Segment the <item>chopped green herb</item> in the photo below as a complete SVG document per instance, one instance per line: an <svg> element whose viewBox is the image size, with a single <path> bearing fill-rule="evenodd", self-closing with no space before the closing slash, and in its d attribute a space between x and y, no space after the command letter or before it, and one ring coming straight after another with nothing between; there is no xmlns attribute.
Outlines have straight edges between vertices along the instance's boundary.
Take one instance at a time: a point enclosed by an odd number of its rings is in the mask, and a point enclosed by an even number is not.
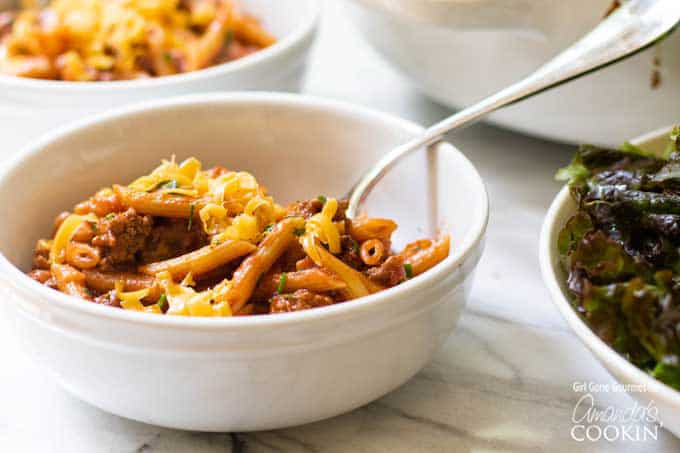
<svg viewBox="0 0 680 453"><path fill-rule="evenodd" d="M320 195L316 198L323 204L325 204L327 200L326 196Z"/></svg>
<svg viewBox="0 0 680 453"><path fill-rule="evenodd" d="M178 188L178 184L176 180L171 180L163 183L161 183L160 188L163 189L176 189Z"/></svg>
<svg viewBox="0 0 680 453"><path fill-rule="evenodd" d="M271 232L273 229L275 225L273 223L268 225L264 228L265 233L266 232Z"/></svg>
<svg viewBox="0 0 680 453"><path fill-rule="evenodd" d="M357 241L352 238L350 238L350 240L351 248L354 253L358 253L359 251L359 245Z"/></svg>
<svg viewBox="0 0 680 453"><path fill-rule="evenodd" d="M277 288L277 294L281 294L285 288L285 287L287 280L287 273L283 272L280 277L279 282Z"/></svg>
<svg viewBox="0 0 680 453"><path fill-rule="evenodd" d="M114 213L110 213L105 216L105 219L110 221L111 220L116 217Z"/></svg>
<svg viewBox="0 0 680 453"><path fill-rule="evenodd" d="M164 60L168 63L172 63L173 61L172 55L168 52L166 52L163 54Z"/></svg>
<svg viewBox="0 0 680 453"><path fill-rule="evenodd" d="M293 230L293 234L296 236L300 236L304 234L305 234L306 230L305 227L300 227L302 228L296 228Z"/></svg>
<svg viewBox="0 0 680 453"><path fill-rule="evenodd" d="M195 204L192 203L190 206L190 213L187 227L187 231L191 231L193 224L193 220L195 208Z"/></svg>
<svg viewBox="0 0 680 453"><path fill-rule="evenodd" d="M157 303L162 312L163 311L166 309L168 305L167 301L167 297L165 293L163 293L159 298L159 299Z"/></svg>
<svg viewBox="0 0 680 453"><path fill-rule="evenodd" d="M233 41L234 39L234 35L233 30L227 30L225 34L224 41L224 47L229 47Z"/></svg>
<svg viewBox="0 0 680 453"><path fill-rule="evenodd" d="M92 232L96 234L98 230L98 224L95 222L90 222L89 221Z"/></svg>
<svg viewBox="0 0 680 453"><path fill-rule="evenodd" d="M412 265L409 263L405 263L404 266L404 268L407 278L410 278L409 279L413 277L413 272Z"/></svg>

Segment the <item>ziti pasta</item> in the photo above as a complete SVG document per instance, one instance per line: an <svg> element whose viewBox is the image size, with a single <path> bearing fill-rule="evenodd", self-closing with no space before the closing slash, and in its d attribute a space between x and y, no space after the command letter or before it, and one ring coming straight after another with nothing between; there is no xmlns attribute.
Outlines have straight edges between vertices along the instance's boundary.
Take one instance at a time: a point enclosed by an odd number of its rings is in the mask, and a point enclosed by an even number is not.
<svg viewBox="0 0 680 453"><path fill-rule="evenodd" d="M23 77L72 81L96 81L123 80L170 75L197 70L239 58L271 45L276 40L262 28L258 20L240 9L235 0L52 0L47 7L41 9L33 7L34 2L24 2L27 6L20 11L0 12L0 73Z"/></svg>
<svg viewBox="0 0 680 453"><path fill-rule="evenodd" d="M203 170L200 162L192 157L178 164L174 158L126 186L114 185L103 189L56 218L52 238L39 240L35 248L33 269L28 275L41 283L70 295L113 307L159 314L198 316L224 316L290 312L334 304L365 296L399 284L428 270L449 255L449 236L415 241L398 254L391 251L391 237L398 225L391 220L365 217L350 219L345 217L346 202L321 196L284 207L276 203L251 174L218 167Z"/></svg>

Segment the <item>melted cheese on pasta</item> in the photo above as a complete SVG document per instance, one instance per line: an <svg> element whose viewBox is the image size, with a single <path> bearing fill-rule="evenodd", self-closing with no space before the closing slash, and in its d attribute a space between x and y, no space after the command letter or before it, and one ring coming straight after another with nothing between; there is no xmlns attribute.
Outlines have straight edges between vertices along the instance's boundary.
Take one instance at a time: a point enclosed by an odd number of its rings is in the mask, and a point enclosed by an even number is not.
<svg viewBox="0 0 680 453"><path fill-rule="evenodd" d="M128 310L139 311L150 313L162 314L162 311L160 307L157 303L148 306L144 306L141 301L146 297L147 297L150 291L149 289L143 289L131 292L123 292L124 286L123 281L120 281L115 284L116 297L120 300L121 307Z"/></svg>
<svg viewBox="0 0 680 453"><path fill-rule="evenodd" d="M166 75L199 69L214 64L235 33L239 31L239 38L250 38L243 30L253 26L255 42L250 43L255 47L265 47L274 42L274 38L261 29L256 19L244 16L231 0L52 0L46 8L40 8L35 1L24 1L24 9L18 15L0 49L0 71L19 76L77 81L121 79Z"/></svg>
<svg viewBox="0 0 680 453"><path fill-rule="evenodd" d="M249 172L227 172L216 177L210 177L209 173L201 170L201 162L192 157L178 164L174 159L165 161L148 175L139 178L129 185L131 189L144 192L154 191L196 198L202 205L197 213L205 232L213 236L213 242L218 243L227 240L243 240L257 243L261 238L267 226L281 219L285 214L285 209L274 202L273 198L266 195L266 191Z"/></svg>
<svg viewBox="0 0 680 453"><path fill-rule="evenodd" d="M223 302L213 303L218 294L226 290L227 283L222 283L213 288L200 292L195 291L191 286L193 283L189 275L184 281L178 284L173 281L171 276L167 271L157 274L157 278L166 295L169 306L167 313L169 315L192 316L201 316L205 317L216 316L232 316L231 308L228 302Z"/></svg>

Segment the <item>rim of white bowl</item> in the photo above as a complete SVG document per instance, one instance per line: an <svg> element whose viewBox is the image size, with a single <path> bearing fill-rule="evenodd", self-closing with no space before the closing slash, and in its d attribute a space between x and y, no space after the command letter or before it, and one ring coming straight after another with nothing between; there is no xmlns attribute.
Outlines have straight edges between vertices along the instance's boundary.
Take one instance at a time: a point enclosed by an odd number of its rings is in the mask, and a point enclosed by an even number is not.
<svg viewBox="0 0 680 453"><path fill-rule="evenodd" d="M570 189L565 185L556 196L552 202L547 213L541 229L539 245L539 262L544 283L549 291L552 300L569 326L585 346L590 349L599 360L606 363L631 382L643 382L649 393L662 398L667 401L671 401L674 406L680 407L680 391L676 390L633 365L596 335L574 310L568 296L563 292L560 281L559 269L554 268L552 257L557 248L552 239L555 228L562 227L557 225L557 218L565 205L571 201ZM630 142L634 144L644 146L644 144L660 138L663 134L667 136L671 128L666 127L641 135Z"/></svg>
<svg viewBox="0 0 680 453"><path fill-rule="evenodd" d="M50 289L30 278L0 253L0 284L5 276L7 286L17 286L40 297L40 303L57 303L65 309L118 320L149 325L207 329L228 327L246 329L255 326L268 326L311 322L318 319L351 316L364 309L384 304L395 298L408 298L433 285L455 269L472 253L485 236L489 215L489 200L485 184L475 167L461 151L447 141L442 143L459 155L467 173L472 177L480 209L473 221L470 230L460 241L456 241L449 256L430 270L395 287L348 302L314 309L289 313L252 316L213 317L157 316L147 313L116 309L87 301ZM415 134L424 131L423 127L413 122L385 113L350 103L304 95L273 92L232 92L197 94L144 102L112 110L62 126L44 135L26 146L0 169L0 184L29 157L38 154L51 143L66 137L83 129L104 124L129 116L146 112L199 104L243 103L322 109L333 113L382 122Z"/></svg>
<svg viewBox="0 0 680 453"><path fill-rule="evenodd" d="M12 88L37 89L73 92L88 92L107 89L116 90L156 87L178 84L187 82L198 81L220 75L235 73L242 70L259 65L284 53L314 35L320 19L321 9L321 3L315 0L306 0L304 4L306 21L272 45L239 59L194 71L177 74L144 79L82 82L76 81L46 80L0 74L0 86L5 85Z"/></svg>

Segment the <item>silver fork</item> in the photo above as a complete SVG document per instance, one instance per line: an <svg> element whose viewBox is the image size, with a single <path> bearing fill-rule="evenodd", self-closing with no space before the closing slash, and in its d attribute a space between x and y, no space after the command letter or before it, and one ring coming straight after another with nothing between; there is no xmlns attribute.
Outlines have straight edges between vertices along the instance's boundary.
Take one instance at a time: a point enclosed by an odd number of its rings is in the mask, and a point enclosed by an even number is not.
<svg viewBox="0 0 680 453"><path fill-rule="evenodd" d="M626 58L656 43L670 34L680 21L680 0L628 0L587 35L526 78L430 127L421 135L391 150L363 175L348 194L349 203L347 217L355 217L370 192L385 174L402 158L416 150L439 142L444 134L469 124L501 108L520 101Z"/></svg>

